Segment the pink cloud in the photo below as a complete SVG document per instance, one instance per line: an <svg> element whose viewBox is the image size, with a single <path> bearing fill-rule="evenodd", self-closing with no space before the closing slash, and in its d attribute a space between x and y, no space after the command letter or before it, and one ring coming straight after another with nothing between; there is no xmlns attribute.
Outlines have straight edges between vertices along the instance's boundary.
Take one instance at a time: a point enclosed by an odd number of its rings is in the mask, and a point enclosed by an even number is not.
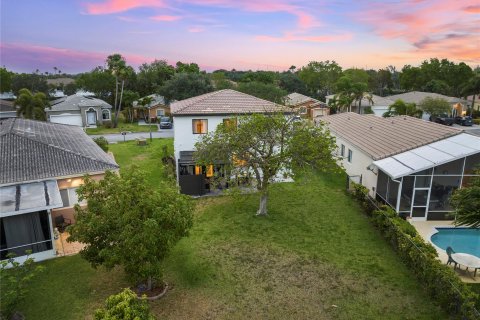
<svg viewBox="0 0 480 320"><path fill-rule="evenodd" d="M152 20L166 22L171 22L176 21L182 19L182 17L181 16L167 15L159 15L157 16L153 16L149 18Z"/></svg>
<svg viewBox="0 0 480 320"><path fill-rule="evenodd" d="M205 31L205 27L201 26L193 26L191 27L187 28L188 32L195 33L199 33Z"/></svg>
<svg viewBox="0 0 480 320"><path fill-rule="evenodd" d="M479 14L480 12L480 5L471 5L473 6L468 6L464 8L464 11L468 13L475 14Z"/></svg>
<svg viewBox="0 0 480 320"><path fill-rule="evenodd" d="M96 66L103 66L108 55L113 53L85 51L30 44L26 43L0 43L0 50L2 54L2 63L9 67L21 67L19 71L30 72L35 69L46 70L51 70L54 66L58 67L65 72L82 72L93 69ZM151 61L154 59L143 56L131 54L123 54L129 65L138 66L145 62Z"/></svg>
<svg viewBox="0 0 480 320"><path fill-rule="evenodd" d="M262 35L256 36L255 39L259 41L268 42L286 42L295 41L314 42L318 42L320 43L325 42L329 42L344 41L352 39L352 34L348 33L341 34L335 35L310 36L300 35L296 35L291 33L287 33L281 37L277 37Z"/></svg>
<svg viewBox="0 0 480 320"><path fill-rule="evenodd" d="M85 4L88 15L89 14L97 15L106 14L118 13L142 7L165 7L163 0L106 0L102 2L90 3Z"/></svg>
<svg viewBox="0 0 480 320"><path fill-rule="evenodd" d="M355 14L356 19L370 26L376 34L384 38L404 40L411 45L411 52L420 55L428 54L432 56L443 56L447 53L450 58L461 60L479 61L480 42L478 40L480 30L478 26L480 22L477 16L470 14L476 11L478 6L468 6L472 1L464 0L451 1L447 0L412 0L403 2L378 3L374 6L366 7Z"/></svg>

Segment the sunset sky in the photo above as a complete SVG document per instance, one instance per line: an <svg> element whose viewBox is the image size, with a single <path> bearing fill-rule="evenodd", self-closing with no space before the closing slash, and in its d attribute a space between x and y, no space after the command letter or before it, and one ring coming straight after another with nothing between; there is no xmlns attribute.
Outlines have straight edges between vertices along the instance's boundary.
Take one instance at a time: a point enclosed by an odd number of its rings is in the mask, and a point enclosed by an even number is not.
<svg viewBox="0 0 480 320"><path fill-rule="evenodd" d="M54 66L68 73L84 72L103 64L107 54L120 53L126 57L128 63L134 66L157 59L165 59L171 63L178 61L198 63L202 68L210 71L221 68L243 70L286 70L292 65L300 67L312 60L335 60L344 67L381 68L391 65L400 67L406 64L418 65L423 60L432 57L447 58L456 62L463 61L474 67L480 63L480 0L406 0L375 1L269 0L1 0L1 62L2 66L17 72L52 71Z"/></svg>

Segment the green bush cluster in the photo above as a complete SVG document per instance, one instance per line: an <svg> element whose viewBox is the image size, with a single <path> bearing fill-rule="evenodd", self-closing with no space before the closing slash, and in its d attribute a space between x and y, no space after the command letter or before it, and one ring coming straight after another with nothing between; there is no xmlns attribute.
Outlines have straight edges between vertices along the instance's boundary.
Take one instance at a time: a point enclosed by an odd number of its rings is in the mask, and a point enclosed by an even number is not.
<svg viewBox="0 0 480 320"><path fill-rule="evenodd" d="M131 290L127 288L120 293L111 296L106 299L104 308L96 309L94 317L95 320L145 320L155 320L155 317L150 313L148 302L144 299L138 299L136 294Z"/></svg>
<svg viewBox="0 0 480 320"><path fill-rule="evenodd" d="M106 152L108 152L109 148L108 145L109 145L108 141L105 137L101 136L102 137L95 138L93 139L96 144L103 150Z"/></svg>
<svg viewBox="0 0 480 320"><path fill-rule="evenodd" d="M454 317L465 319L478 319L478 314L475 308L475 304L478 300L479 296L471 291L459 278L451 268L441 263L437 258L437 252L433 246L425 242L412 225L398 216L394 210L387 206L378 206L368 195L368 189L361 185L355 184L352 194L362 205L374 224L397 252L403 261L412 271L435 300L448 312Z"/></svg>
<svg viewBox="0 0 480 320"><path fill-rule="evenodd" d="M474 124L480 125L480 118L476 119L473 119Z"/></svg>

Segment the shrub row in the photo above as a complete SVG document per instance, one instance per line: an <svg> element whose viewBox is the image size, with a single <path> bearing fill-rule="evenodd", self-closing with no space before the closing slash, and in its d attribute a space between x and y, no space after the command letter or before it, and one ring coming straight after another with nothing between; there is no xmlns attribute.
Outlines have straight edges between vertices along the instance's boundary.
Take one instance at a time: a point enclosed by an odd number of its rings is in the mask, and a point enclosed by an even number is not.
<svg viewBox="0 0 480 320"><path fill-rule="evenodd" d="M361 185L355 183L352 194L361 204L364 208L366 213L370 216L371 220L396 251L403 261L416 276L434 299L453 317L461 319L480 319L480 315L475 308L475 304L478 300L479 296L471 291L459 278L451 268L445 265L437 259L438 255L434 247L424 241L413 226L408 222L398 216L395 211L388 206L379 205L372 199L368 195L368 189Z"/></svg>

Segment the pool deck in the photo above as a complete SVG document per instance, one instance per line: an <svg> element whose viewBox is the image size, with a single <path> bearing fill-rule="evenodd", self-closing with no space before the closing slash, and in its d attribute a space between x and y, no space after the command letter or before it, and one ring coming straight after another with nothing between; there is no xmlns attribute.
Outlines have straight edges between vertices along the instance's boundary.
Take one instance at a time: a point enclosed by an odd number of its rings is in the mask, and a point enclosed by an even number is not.
<svg viewBox="0 0 480 320"><path fill-rule="evenodd" d="M437 247L430 241L430 237L436 232L436 227L455 227L454 221L409 221L416 229L423 239L428 243L432 244L435 249L437 250L439 259L442 263L446 264L448 260L448 257L445 251ZM463 269L457 268L455 269L456 273L463 282L470 283L480 283L480 271L477 270L477 274L475 278L473 278L473 270L466 271L464 266ZM453 265L450 265L452 269L453 269Z"/></svg>

